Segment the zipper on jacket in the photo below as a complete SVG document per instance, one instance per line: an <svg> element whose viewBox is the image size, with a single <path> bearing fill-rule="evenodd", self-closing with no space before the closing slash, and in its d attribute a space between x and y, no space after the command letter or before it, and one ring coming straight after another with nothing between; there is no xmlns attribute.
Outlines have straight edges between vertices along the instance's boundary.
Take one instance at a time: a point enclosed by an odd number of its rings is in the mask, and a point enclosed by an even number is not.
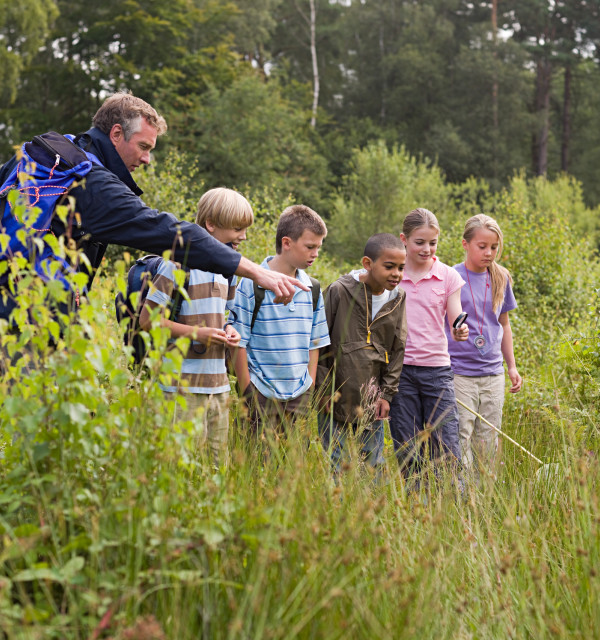
<svg viewBox="0 0 600 640"><path fill-rule="evenodd" d="M372 320L369 326L370 327L371 327L374 322L392 313L397 307L400 304L401 300L398 300L395 306L387 312L381 315L382 316L378 316L373 320ZM369 328L369 332L368 339L370 336L370 330Z"/></svg>
<svg viewBox="0 0 600 640"><path fill-rule="evenodd" d="M365 283L363 283L364 290L365 294L366 308L366 320L367 336L366 343L371 345L371 329L372 325L375 321L388 315L392 313L397 307L400 303L402 299L399 299L394 307L387 312L379 316L378 316L369 323L368 318L369 313L369 309L367 289ZM385 351L386 363L389 363L388 353Z"/></svg>

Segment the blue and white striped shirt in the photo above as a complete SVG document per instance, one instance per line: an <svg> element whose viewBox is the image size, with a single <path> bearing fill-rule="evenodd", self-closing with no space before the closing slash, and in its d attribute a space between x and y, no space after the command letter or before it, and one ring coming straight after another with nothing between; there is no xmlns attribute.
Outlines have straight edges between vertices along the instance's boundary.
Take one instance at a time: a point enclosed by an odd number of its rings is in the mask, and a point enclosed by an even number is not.
<svg viewBox="0 0 600 640"><path fill-rule="evenodd" d="M254 289L252 280L243 277L237 288L234 303L236 320L233 324L241 336L240 347L247 349L248 365L252 384L266 397L287 400L295 398L308 390L313 382L308 373L309 351L330 345L322 294L320 294L317 309L313 312L312 291L304 291L297 287L292 301L288 305L274 304L274 294L267 289L252 331L250 329L254 306ZM298 270L296 278L310 288L311 280L303 270ZM263 261L262 266L267 268L272 256Z"/></svg>

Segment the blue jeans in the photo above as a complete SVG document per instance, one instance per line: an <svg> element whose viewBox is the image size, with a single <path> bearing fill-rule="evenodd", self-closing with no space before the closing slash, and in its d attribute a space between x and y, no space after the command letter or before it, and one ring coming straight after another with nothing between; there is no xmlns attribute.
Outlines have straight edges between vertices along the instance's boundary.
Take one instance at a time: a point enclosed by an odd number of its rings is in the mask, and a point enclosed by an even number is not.
<svg viewBox="0 0 600 640"><path fill-rule="evenodd" d="M339 423L330 414L318 413L318 430L323 448L329 455L334 473L339 473L341 460L348 457L347 442L350 432L354 435L358 429L356 424ZM361 431L358 436L358 442L361 448L360 453L364 461L375 470L381 471L386 462L383 456L384 440L384 428L382 420L377 420Z"/></svg>
<svg viewBox="0 0 600 640"><path fill-rule="evenodd" d="M412 365L404 365L399 383L399 388L390 405L390 429L397 459L403 471L409 472L420 468L426 455L430 458L448 457L453 464L460 461L459 430L459 422L454 387L454 377L450 367L424 367Z"/></svg>

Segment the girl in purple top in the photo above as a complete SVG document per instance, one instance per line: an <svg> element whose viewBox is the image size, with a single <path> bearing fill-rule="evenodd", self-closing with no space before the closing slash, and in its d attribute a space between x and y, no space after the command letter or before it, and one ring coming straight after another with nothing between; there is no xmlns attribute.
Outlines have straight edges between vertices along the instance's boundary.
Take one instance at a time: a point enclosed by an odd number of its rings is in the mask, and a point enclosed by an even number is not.
<svg viewBox="0 0 600 640"><path fill-rule="evenodd" d="M397 394L393 398L389 413L390 428L395 450L403 475L409 476L420 469L425 459L446 458L454 467L460 459L459 425L447 339L444 328L447 323L451 326L462 310L460 289L465 283L452 268L440 262L435 255L440 231L437 219L431 211L419 207L406 215L400 237L406 247L407 255L401 286L406 291L407 336L404 361ZM464 325L459 329L450 330L451 341L465 341L468 337L468 327Z"/></svg>
<svg viewBox="0 0 600 640"><path fill-rule="evenodd" d="M506 363L511 384L509 391L513 393L520 391L523 382L515 363L512 333L508 313L517 306L511 287L512 279L508 271L495 261L501 255L503 244L503 235L496 221L487 215L481 214L469 218L465 225L462 243L466 253L464 263L453 266L466 283L461 292L462 308L468 313L469 337L467 342L449 344L449 350L454 378L456 397L495 426L500 428L504 398L504 374L503 359ZM462 461L465 468L480 470L493 464L498 442L497 432L459 404L459 430Z"/></svg>

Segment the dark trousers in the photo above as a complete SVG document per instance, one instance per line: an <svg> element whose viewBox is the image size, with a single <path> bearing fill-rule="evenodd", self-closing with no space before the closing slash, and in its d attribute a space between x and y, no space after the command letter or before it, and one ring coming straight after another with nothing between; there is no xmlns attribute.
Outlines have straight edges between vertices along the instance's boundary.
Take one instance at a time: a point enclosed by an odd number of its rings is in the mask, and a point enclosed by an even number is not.
<svg viewBox="0 0 600 640"><path fill-rule="evenodd" d="M389 421L396 456L403 471L407 475L412 471L418 471L426 458L447 460L454 466L460 461L459 424L452 371L450 367L424 367L404 364L399 384L399 388L391 403Z"/></svg>

